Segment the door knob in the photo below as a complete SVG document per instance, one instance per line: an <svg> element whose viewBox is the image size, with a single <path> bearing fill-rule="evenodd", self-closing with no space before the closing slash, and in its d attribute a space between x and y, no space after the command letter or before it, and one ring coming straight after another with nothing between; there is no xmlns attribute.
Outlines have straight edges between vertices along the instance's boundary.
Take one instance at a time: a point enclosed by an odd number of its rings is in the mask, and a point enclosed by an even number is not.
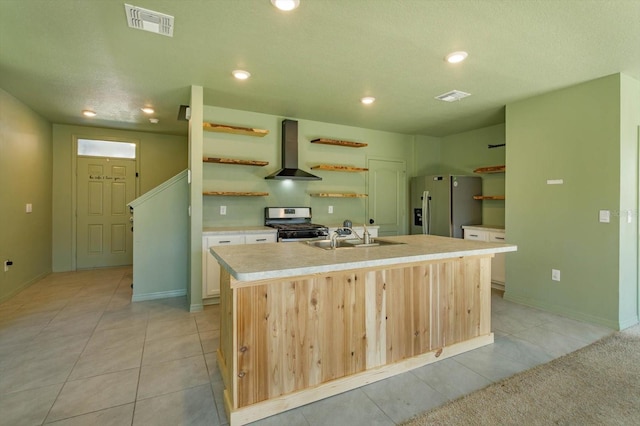
<svg viewBox="0 0 640 426"><path fill-rule="evenodd" d="M369 219L369 223L372 224L374 224L375 220L374 222L374 219Z"/></svg>

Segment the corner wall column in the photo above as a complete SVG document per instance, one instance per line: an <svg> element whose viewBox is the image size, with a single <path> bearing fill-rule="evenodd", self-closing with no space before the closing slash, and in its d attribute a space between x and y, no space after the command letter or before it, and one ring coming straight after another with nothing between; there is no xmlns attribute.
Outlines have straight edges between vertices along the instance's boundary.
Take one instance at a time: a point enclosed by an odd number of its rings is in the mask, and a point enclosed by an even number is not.
<svg viewBox="0 0 640 426"><path fill-rule="evenodd" d="M203 310L202 297L202 228L203 218L202 181L203 167L202 163L203 153L203 88L199 86L191 86L191 94L189 128L189 160L190 180L189 184L190 228L190 238L189 243L190 251L189 260L190 268L188 292L189 311L194 312Z"/></svg>

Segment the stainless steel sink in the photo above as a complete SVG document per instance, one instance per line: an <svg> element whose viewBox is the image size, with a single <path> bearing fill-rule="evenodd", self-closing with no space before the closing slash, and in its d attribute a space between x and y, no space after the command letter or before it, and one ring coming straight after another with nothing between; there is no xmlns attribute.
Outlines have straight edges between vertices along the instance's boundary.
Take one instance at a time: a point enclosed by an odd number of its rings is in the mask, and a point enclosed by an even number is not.
<svg viewBox="0 0 640 426"><path fill-rule="evenodd" d="M362 248L384 246L392 245L405 244L406 243L383 240L375 238L372 243L365 244L363 240L359 239L339 239L335 240L336 245L334 249L357 248ZM316 240L310 241L303 242L311 246L328 250L332 250L331 244L331 240Z"/></svg>

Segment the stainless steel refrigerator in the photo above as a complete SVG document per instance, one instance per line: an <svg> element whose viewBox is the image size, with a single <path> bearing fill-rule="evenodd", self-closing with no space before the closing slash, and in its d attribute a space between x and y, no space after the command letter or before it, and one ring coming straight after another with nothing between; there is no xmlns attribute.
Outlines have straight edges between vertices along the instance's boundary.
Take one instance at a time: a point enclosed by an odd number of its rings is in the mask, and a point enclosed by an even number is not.
<svg viewBox="0 0 640 426"><path fill-rule="evenodd" d="M448 175L416 176L411 179L411 207L410 230L411 234L427 234L459 238L463 237L462 225L477 225L482 224L482 200L474 200L473 195L482 195L482 178L475 176Z"/></svg>

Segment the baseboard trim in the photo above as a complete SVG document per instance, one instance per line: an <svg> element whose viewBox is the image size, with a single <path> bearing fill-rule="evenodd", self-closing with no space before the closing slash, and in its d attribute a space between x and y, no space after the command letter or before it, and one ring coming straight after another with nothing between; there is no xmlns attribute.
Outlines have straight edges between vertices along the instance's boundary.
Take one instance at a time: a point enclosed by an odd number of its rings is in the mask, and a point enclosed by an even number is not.
<svg viewBox="0 0 640 426"><path fill-rule="evenodd" d="M203 311L203 304L191 304L190 307L189 311L192 312L199 312Z"/></svg>
<svg viewBox="0 0 640 426"><path fill-rule="evenodd" d="M595 316L572 310L562 306L541 302L535 299L514 295L507 288L503 296L504 299L510 301L534 308L543 310L573 319L581 321L604 326L616 330L622 329L622 323L604 318Z"/></svg>
<svg viewBox="0 0 640 426"><path fill-rule="evenodd" d="M160 292L141 294L132 296L132 301L135 302L145 301L152 300L177 297L184 296L187 294L186 289L178 289L180 290L175 290Z"/></svg>
<svg viewBox="0 0 640 426"><path fill-rule="evenodd" d="M52 272L48 271L38 275L30 280L24 283L15 289L11 292L4 296L0 297L0 304L8 300L19 293L47 276Z"/></svg>

